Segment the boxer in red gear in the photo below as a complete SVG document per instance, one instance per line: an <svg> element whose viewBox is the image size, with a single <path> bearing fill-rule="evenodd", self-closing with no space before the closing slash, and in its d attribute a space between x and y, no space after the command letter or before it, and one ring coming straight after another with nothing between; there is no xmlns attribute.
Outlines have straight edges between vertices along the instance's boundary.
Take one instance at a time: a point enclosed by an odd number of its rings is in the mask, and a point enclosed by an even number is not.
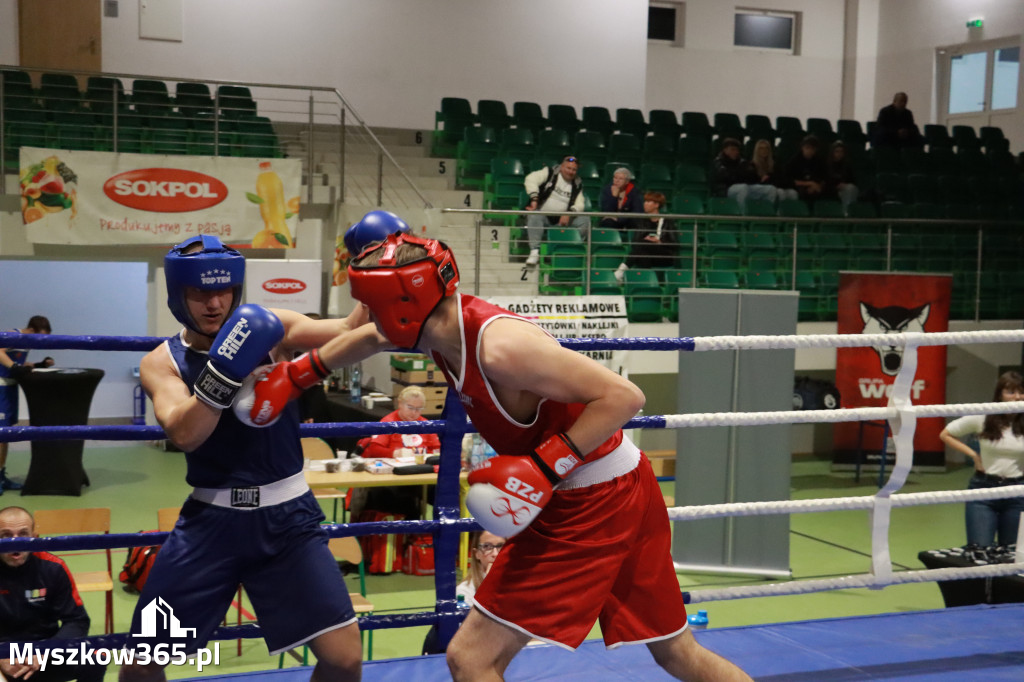
<svg viewBox="0 0 1024 682"><path fill-rule="evenodd" d="M488 473L475 474L473 483L501 489L507 482L528 480L542 492L532 521L506 544L476 596L475 606L447 649L448 661L454 680L499 680L513 657L533 637L575 649L598 619L608 647L644 642L660 665L677 679L717 681L751 680L740 668L700 646L686 627L686 614L670 553L670 526L660 490L647 458L622 434L621 427L643 407L645 397L634 384L583 355L566 349L533 323L474 297L455 293L458 276L450 250L439 242L394 234L350 264L349 279L354 297L367 305L378 330L394 344L428 351L442 370L481 435L503 455L517 455L514 476L495 457ZM583 462L563 467L559 463L565 454L579 452ZM496 500L489 524L508 512ZM552 439L558 439L558 460L551 460ZM542 482L554 486L549 495Z"/></svg>

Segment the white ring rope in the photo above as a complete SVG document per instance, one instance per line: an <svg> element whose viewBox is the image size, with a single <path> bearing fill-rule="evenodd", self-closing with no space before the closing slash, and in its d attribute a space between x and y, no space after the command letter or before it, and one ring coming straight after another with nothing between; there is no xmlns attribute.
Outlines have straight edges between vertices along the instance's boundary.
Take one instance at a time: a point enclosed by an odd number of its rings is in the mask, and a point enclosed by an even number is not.
<svg viewBox="0 0 1024 682"><path fill-rule="evenodd" d="M810 423L832 423L875 420L888 420L895 446L895 461L887 483L873 496L804 500L765 501L671 508L668 516L674 521L766 514L800 513L814 511L869 510L872 544L870 573L830 579L797 580L779 584L690 591L690 603L764 596L788 595L853 588L879 588L895 584L1001 576L1024 572L1024 563L937 569L894 573L888 544L891 510L896 507L1012 497L1024 494L1024 486L1016 485L990 489L893 494L903 486L913 464L913 442L917 419L958 416L965 414L1000 414L1024 412L1024 402L977 403L944 405L912 405L911 397L920 346L984 343L1016 343L1024 341L1024 330L923 333L771 336L765 335L703 337L693 338L694 351L866 347L905 347L901 368L892 383L887 406L833 410L681 414L664 416L665 428Z"/></svg>
<svg viewBox="0 0 1024 682"><path fill-rule="evenodd" d="M879 588L900 584L994 577L1024 573L1024 563L996 564L973 567L932 569L894 573L881 577L869 574L854 575L831 579L815 579L763 585L753 585L716 589L695 590L689 592L689 603L696 603L758 597L804 594L823 591L859 588Z"/></svg>
<svg viewBox="0 0 1024 682"><path fill-rule="evenodd" d="M670 520L681 521L716 518L831 511L868 510L874 508L878 500L877 496L858 496L854 497L768 501L673 507L668 510ZM1010 498L1024 495L1024 484L1000 487L970 490L940 491L891 495L891 507L902 507Z"/></svg>
<svg viewBox="0 0 1024 682"><path fill-rule="evenodd" d="M901 413L913 414L920 418L959 416L965 414L1003 414L1024 412L1024 401L1003 402L927 405L910 405L902 410L892 407L849 408L833 410L703 413L664 415L665 427L670 429L696 427L761 425L811 423L833 423L857 421L890 420L899 418Z"/></svg>
<svg viewBox="0 0 1024 682"><path fill-rule="evenodd" d="M797 349L842 347L932 345L958 345L976 343L1004 343L1024 341L1024 330L981 330L975 331L922 333L908 332L893 334L848 334L723 336L697 337L693 339L695 351L774 349Z"/></svg>

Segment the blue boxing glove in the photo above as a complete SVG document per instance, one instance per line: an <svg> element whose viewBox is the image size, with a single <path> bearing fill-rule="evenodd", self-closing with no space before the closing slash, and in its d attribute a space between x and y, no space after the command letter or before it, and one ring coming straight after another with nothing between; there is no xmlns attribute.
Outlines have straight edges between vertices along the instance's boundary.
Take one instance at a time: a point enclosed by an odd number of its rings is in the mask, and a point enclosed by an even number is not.
<svg viewBox="0 0 1024 682"><path fill-rule="evenodd" d="M237 308L225 322L214 340L209 353L210 358L194 385L194 392L197 398L217 409L224 409L231 405L245 378L265 359L267 355L284 337L284 328L277 316L260 305L246 304Z"/></svg>

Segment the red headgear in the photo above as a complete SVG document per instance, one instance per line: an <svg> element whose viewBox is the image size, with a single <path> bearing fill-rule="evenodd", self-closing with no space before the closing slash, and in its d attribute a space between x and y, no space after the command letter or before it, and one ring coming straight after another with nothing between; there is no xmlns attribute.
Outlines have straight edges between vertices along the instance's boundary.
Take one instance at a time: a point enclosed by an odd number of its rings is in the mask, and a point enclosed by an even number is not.
<svg viewBox="0 0 1024 682"><path fill-rule="evenodd" d="M442 242L399 233L388 235L384 241L360 254L359 261L366 261L368 254L384 249L378 261L371 265L348 264L348 276L353 297L367 305L387 338L402 348L415 348L418 344L424 322L443 299L454 294L459 282L459 273L451 250ZM404 264L397 264L396 253L400 244L412 244L424 247L427 253L421 258Z"/></svg>

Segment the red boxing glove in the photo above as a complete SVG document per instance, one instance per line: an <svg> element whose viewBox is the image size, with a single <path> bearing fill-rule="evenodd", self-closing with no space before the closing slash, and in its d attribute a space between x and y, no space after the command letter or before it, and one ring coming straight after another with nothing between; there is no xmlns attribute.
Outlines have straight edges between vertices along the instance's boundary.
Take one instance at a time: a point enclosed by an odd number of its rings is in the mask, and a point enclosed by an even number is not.
<svg viewBox="0 0 1024 682"><path fill-rule="evenodd" d="M268 370L267 367L258 368L250 377L251 381L246 381L233 406L235 414L243 423L260 428L269 426L277 420L288 403L298 397L307 389L322 381L330 372L319 356L319 352L315 349L293 361L278 363Z"/></svg>
<svg viewBox="0 0 1024 682"><path fill-rule="evenodd" d="M562 432L553 436L537 447L532 457L552 485L556 485L562 480L573 470L584 463L584 458L569 437Z"/></svg>
<svg viewBox="0 0 1024 682"><path fill-rule="evenodd" d="M550 498L553 491L551 483L536 463L527 457L502 455L488 459L480 468L471 472L468 478L470 488L465 499L467 508L479 524L487 531L501 537L513 537L526 528L539 514Z"/></svg>

